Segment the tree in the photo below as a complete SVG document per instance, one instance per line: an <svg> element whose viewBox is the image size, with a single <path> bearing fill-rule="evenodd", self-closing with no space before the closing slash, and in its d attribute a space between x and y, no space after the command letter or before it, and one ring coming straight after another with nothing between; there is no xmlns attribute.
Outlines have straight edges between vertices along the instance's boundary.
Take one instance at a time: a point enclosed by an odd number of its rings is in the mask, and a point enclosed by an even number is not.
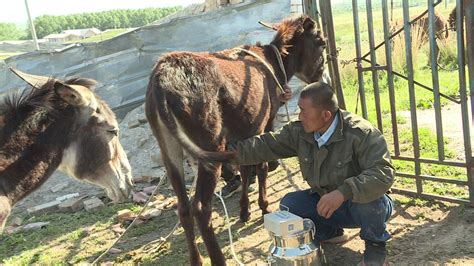
<svg viewBox="0 0 474 266"><path fill-rule="evenodd" d="M164 17L181 9L178 5L177 7L163 8L149 8L134 10L115 10L91 13L86 13L63 16L53 16L45 15L35 18L34 21L38 38L42 38L47 35L55 33L59 33L64 30L68 29L99 28L100 30L104 30L114 28L123 28L140 27ZM29 33L26 35L31 39L31 34Z"/></svg>
<svg viewBox="0 0 474 266"><path fill-rule="evenodd" d="M25 31L16 26L14 23L0 23L0 41L7 40L18 40L24 37L25 35Z"/></svg>

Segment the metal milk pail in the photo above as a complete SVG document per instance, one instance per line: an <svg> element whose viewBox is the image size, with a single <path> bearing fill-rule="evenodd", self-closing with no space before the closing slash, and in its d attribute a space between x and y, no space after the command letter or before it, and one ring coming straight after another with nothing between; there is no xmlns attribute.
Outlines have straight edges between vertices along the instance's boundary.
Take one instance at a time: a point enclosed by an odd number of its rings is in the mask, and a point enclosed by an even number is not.
<svg viewBox="0 0 474 266"><path fill-rule="evenodd" d="M289 235L283 236L277 235L269 231L272 242L269 249L268 263L271 265L284 266L291 266L322 265L324 261L320 246L313 243L314 225L312 221L308 219L304 219L304 230Z"/></svg>

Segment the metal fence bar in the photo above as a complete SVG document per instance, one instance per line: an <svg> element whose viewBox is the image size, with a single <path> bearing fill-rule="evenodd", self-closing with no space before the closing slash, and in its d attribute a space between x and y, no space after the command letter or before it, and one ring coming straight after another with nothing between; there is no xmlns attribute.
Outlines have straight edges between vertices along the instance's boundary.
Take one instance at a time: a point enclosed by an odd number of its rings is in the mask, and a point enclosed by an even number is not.
<svg viewBox="0 0 474 266"><path fill-rule="evenodd" d="M438 48L436 43L435 28L434 0L428 0L428 8L429 34L430 54L431 64L432 80L434 99L434 106L436 126L437 138L438 152L438 156L439 160L445 160L444 148L443 133L442 120L440 99L439 86L439 82L437 62Z"/></svg>
<svg viewBox="0 0 474 266"><path fill-rule="evenodd" d="M330 1L323 0L319 0L319 6L321 9L321 13L322 22L325 34L328 40L328 60L329 68L333 85L333 88L336 92L337 97L340 109L346 109L343 91L340 77L339 66L337 56L337 50L336 46L332 10Z"/></svg>
<svg viewBox="0 0 474 266"><path fill-rule="evenodd" d="M387 66L383 66L376 64L375 66L365 67L361 68L361 69L363 72L367 71L382 70L387 70Z"/></svg>
<svg viewBox="0 0 474 266"><path fill-rule="evenodd" d="M392 192L409 195L409 196L420 197L420 196L425 198L430 199L445 201L454 203L458 203L465 204L470 202L467 200L450 197L442 196L426 193L420 193L413 191L405 189L397 188L391 188Z"/></svg>
<svg viewBox="0 0 474 266"><path fill-rule="evenodd" d="M392 131L393 138L394 144L394 153L396 156L400 155L399 143L397 122L396 107L395 93L394 86L394 79L392 65L392 55L391 44L389 40L389 35L390 35L389 31L388 10L387 0L382 0L382 8L383 22L385 46L385 52L387 68L387 72L389 96L391 117Z"/></svg>
<svg viewBox="0 0 474 266"><path fill-rule="evenodd" d="M457 0L456 11L456 21L457 41L458 55L459 77L459 90L461 98L461 115L462 117L463 131L465 152L466 162L468 166L467 171L467 177L470 184L469 188L470 200L471 205L474 206L474 189L473 176L472 166L473 162L470 139L470 130L468 114L467 93L466 87L465 58L464 32L464 28L463 21L464 20L463 13L464 10L463 5L463 0Z"/></svg>
<svg viewBox="0 0 474 266"><path fill-rule="evenodd" d="M425 11L409 22L412 24L419 20L420 19L429 12L426 9ZM404 28L400 28L390 35L389 39L391 40L394 37L400 33L404 30ZM373 48L376 50L381 47L385 44L385 41L383 41ZM364 59L371 54L368 52L362 56L362 59ZM442 2L442 0L440 0L433 5L436 6Z"/></svg>
<svg viewBox="0 0 474 266"><path fill-rule="evenodd" d="M444 98L458 104L462 103L461 102L460 100L456 100L456 99L448 95L444 94L440 92L439 95ZM433 92L433 89L425 85L414 80L414 84L432 92ZM408 81L408 77L392 69L392 72L394 75L404 79ZM364 61L370 63L371 61L367 59L361 59Z"/></svg>
<svg viewBox="0 0 474 266"><path fill-rule="evenodd" d="M393 0L391 0L391 7L390 11L391 9L390 16L390 21L393 21L393 11L394 9Z"/></svg>
<svg viewBox="0 0 474 266"><path fill-rule="evenodd" d="M317 24L319 29L321 29L320 19L319 14L317 3L317 0L303 0L303 9L305 14L307 14L316 21Z"/></svg>
<svg viewBox="0 0 474 266"><path fill-rule="evenodd" d="M470 94L471 112L472 118L471 123L474 127L474 1L468 1L464 7L465 12L466 32L466 37L468 65ZM474 187L474 156L471 155L468 168L469 175L471 179L469 189L470 187L470 201L472 207L474 205L473 201Z"/></svg>
<svg viewBox="0 0 474 266"><path fill-rule="evenodd" d="M452 179L448 178L444 178L427 175L422 175L418 176L423 180L433 181L436 182L447 183L464 186L468 186L468 182L467 181ZM407 173L397 172L396 175L402 177L415 179L418 178L415 175Z"/></svg>
<svg viewBox="0 0 474 266"><path fill-rule="evenodd" d="M372 67L373 67L372 72L372 80L374 92L375 105L376 109L377 121L377 125L380 132L383 132L382 115L380 103L380 93L378 80L379 78L378 71L374 68L377 63L376 57L376 53L374 49L375 42L374 37L373 22L373 18L371 0L366 0L366 5L367 21L368 29L369 43L371 63Z"/></svg>
<svg viewBox="0 0 474 266"><path fill-rule="evenodd" d="M439 92L439 95L444 98L456 103L459 104L462 102L454 98L450 96L443 93ZM433 89L423 84L416 81L414 81L414 84L420 87L433 92ZM393 70L394 75L395 75L402 78L406 80L408 80L408 77L398 72L394 71Z"/></svg>
<svg viewBox="0 0 474 266"><path fill-rule="evenodd" d="M468 66L469 80L470 95L471 111L472 116L471 125L474 125L474 1L469 1L465 9L466 38Z"/></svg>
<svg viewBox="0 0 474 266"><path fill-rule="evenodd" d="M408 0L403 0L403 11L404 31L405 41L406 59L408 75L408 82L410 102L411 124L412 128L413 144L415 163L415 175L420 176L421 172L419 159L420 155L418 133L417 117L416 106L415 91L414 84L414 78L412 56L411 34L411 30L409 22L409 5ZM421 194L423 191L421 179L417 178L416 181L417 193Z"/></svg>
<svg viewBox="0 0 474 266"><path fill-rule="evenodd" d="M358 83L358 94L360 98L362 113L362 118L368 119L367 112L367 108L365 94L364 81L361 58L361 43L359 25L359 18L358 11L357 0L352 0L353 14L354 32L357 63ZM356 108L357 111L357 105Z"/></svg>
<svg viewBox="0 0 474 266"><path fill-rule="evenodd" d="M466 167L468 166L467 163L463 162L453 161L440 161L432 159L420 158L417 160L421 163L437 164L442 165L467 168ZM411 157L399 156L392 156L392 159L399 160L415 162L415 159Z"/></svg>
<svg viewBox="0 0 474 266"><path fill-rule="evenodd" d="M435 40L434 21L434 7L443 1L428 0L428 9L412 21L409 21L409 0L402 0L404 25L402 29L390 35L388 29L388 5L387 0L382 0L382 11L384 27L384 42L386 46L386 51L387 66L377 65L375 51L384 44L374 47L370 40L374 38L371 0L366 0L370 51L365 55L361 57L360 21L357 5L357 0L352 1L357 66L359 85L359 93L364 90L364 82L363 71L371 71L377 73L381 70L386 70L388 75L389 96L391 105L392 127L394 138L398 138L398 132L395 133L394 126L396 127L396 104L393 77L398 76L408 81L408 86L410 102L411 124L413 141L413 156L400 156L400 151L396 151L391 159L413 162L415 167L414 173L396 173L398 177L413 178L416 182L416 191L397 188L393 188L393 191L404 194L438 200L460 203L471 203L474 207L474 185L473 181L474 173L474 160L471 147L468 118L469 113L466 88L464 49L464 43L460 41L463 32L461 11L472 8L471 17L467 18L468 38L473 38L474 34L472 20L474 20L474 0L457 0L458 12L457 16L458 41L458 50L462 52L458 54L459 65L463 67L459 74L461 99L459 100L439 92L438 72L435 55L438 53ZM435 99L435 112L437 131L438 155L436 159L421 158L416 103L415 85L431 91ZM443 131L440 97L443 97L453 102L461 104L462 110L463 133L466 155L466 161L456 161L446 160L444 152ZM432 70L433 89L414 80L412 47L411 43L411 24L427 14L430 24L429 32ZM405 44L406 48L407 76L398 73L392 69L392 59L390 39L404 29ZM426 182L437 182L469 187L469 200L425 193L423 184ZM467 180L461 180L425 175L421 175L421 164L431 164L458 167L467 169ZM470 56L473 51L474 39L468 43L468 60L472 60L472 71L468 73L474 76L474 56ZM471 91L470 98L474 99L474 85L470 85ZM362 68L363 61L370 63L370 67ZM374 93L377 93L378 85L375 81L374 86ZM469 2L471 6L462 6L459 1L464 1L465 5ZM471 102L474 115L474 101ZM470 78L470 82L474 83L474 78ZM380 101L376 101L376 105L380 106ZM382 118L377 111L377 118ZM366 59L367 55L371 56L370 60ZM400 142L394 139L394 143Z"/></svg>

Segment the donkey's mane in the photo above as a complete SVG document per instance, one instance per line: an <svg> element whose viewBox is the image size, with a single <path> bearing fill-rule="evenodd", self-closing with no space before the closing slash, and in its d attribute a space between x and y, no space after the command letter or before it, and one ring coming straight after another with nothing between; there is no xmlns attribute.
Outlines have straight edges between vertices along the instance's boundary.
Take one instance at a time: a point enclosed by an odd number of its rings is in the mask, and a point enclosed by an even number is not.
<svg viewBox="0 0 474 266"><path fill-rule="evenodd" d="M54 80L51 79L45 84L39 88L35 88L31 86L22 90L12 94L5 97L1 109L3 114L16 112L20 112L24 110L28 110L35 109L39 107L43 107L49 110L53 109L53 102L52 100L55 95L53 90Z"/></svg>
<svg viewBox="0 0 474 266"><path fill-rule="evenodd" d="M55 79L50 79L47 83L38 88L31 86L24 89L16 93L6 96L3 101L0 105L0 114L4 114L10 112L18 112L26 109L42 107L48 110L54 110L53 105L53 98L56 97L54 91L54 85L56 81ZM82 78L71 78L62 82L71 85L80 85L89 88L92 92L96 84L94 80Z"/></svg>

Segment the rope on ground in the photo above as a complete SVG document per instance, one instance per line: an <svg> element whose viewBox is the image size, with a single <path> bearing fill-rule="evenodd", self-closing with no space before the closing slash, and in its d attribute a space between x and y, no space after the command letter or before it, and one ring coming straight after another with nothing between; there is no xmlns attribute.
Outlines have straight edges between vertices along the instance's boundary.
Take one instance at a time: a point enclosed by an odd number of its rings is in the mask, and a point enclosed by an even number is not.
<svg viewBox="0 0 474 266"><path fill-rule="evenodd" d="M158 184L148 199L144 206L139 213L133 220L130 224L120 236L113 242L111 246L98 257L92 262L93 265L97 264L115 245L127 232L135 223L136 221L146 209L147 208L149 203L160 187L164 182L166 178L165 174L164 176L162 176Z"/></svg>
<svg viewBox="0 0 474 266"><path fill-rule="evenodd" d="M164 237L160 237L160 239L151 242L146 245L153 244L158 241L160 242L157 247L156 247L152 250L157 251L168 241L168 240L174 233L176 231L180 224L179 218L178 216L178 220L171 231ZM189 192L189 195L193 195L196 187L197 181L197 173L195 177L194 177L192 185ZM150 249L149 252L151 251Z"/></svg>
<svg viewBox="0 0 474 266"><path fill-rule="evenodd" d="M232 255L234 259L237 263L238 265L243 266L244 264L238 259L234 249L233 240L231 229L230 221L228 213L224 200L222 196L222 190L220 190L219 193L214 192L214 196L215 194L220 200L223 206L225 215L225 220L226 220L229 237L231 250Z"/></svg>
<svg viewBox="0 0 474 266"><path fill-rule="evenodd" d="M165 244L168 240L174 233L179 226L180 224L179 218L178 220L171 231L168 235L159 239L160 243L154 250L158 251L161 247L161 246Z"/></svg>

